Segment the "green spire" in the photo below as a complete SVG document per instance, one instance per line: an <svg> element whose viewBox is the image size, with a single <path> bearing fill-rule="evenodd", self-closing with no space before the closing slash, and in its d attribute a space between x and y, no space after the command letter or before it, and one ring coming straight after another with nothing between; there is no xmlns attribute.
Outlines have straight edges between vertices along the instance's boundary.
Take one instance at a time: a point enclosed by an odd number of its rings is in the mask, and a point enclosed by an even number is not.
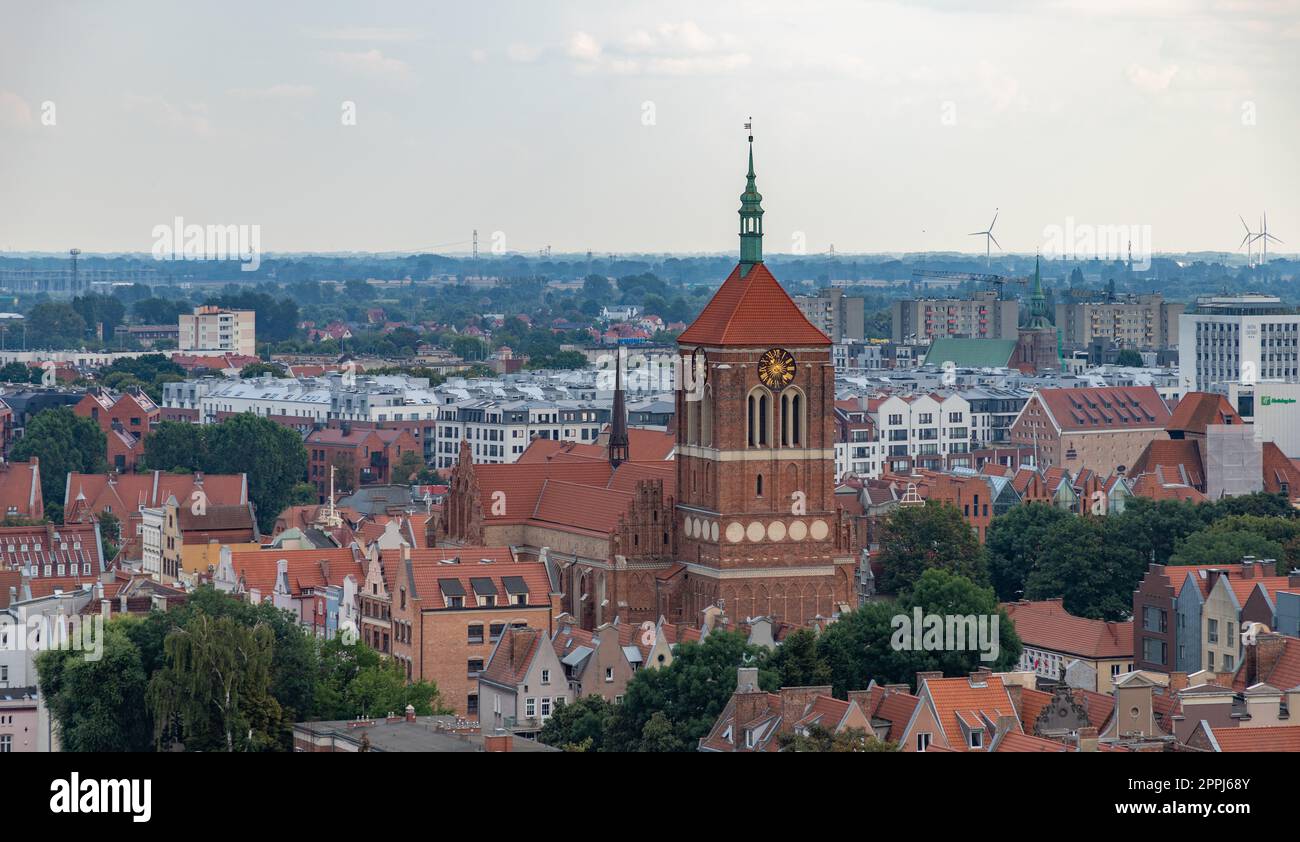
<svg viewBox="0 0 1300 842"><path fill-rule="evenodd" d="M1030 305L1030 319L1028 325L1029 329L1042 329L1052 327L1047 311L1046 296L1042 285L1040 265L1040 258L1036 256L1034 281Z"/></svg>
<svg viewBox="0 0 1300 842"><path fill-rule="evenodd" d="M741 242L740 261L743 275L755 264L763 262L762 253L762 217L764 212L761 206L762 195L757 191L752 148L753 138L751 133L749 137L749 165L746 188L741 197L741 206L739 210L740 222L740 238Z"/></svg>

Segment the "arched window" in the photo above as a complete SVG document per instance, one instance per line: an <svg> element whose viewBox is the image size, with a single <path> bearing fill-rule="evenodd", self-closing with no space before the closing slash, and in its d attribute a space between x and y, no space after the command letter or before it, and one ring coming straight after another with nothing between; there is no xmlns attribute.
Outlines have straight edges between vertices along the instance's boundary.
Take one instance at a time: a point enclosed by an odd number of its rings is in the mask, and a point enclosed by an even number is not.
<svg viewBox="0 0 1300 842"><path fill-rule="evenodd" d="M698 427L699 419L699 402L691 399L691 395L685 394L685 401L686 416L685 431L685 440L687 444L699 444L700 440Z"/></svg>
<svg viewBox="0 0 1300 842"><path fill-rule="evenodd" d="M756 476L756 497L763 497L763 476L761 473Z"/></svg>
<svg viewBox="0 0 1300 842"><path fill-rule="evenodd" d="M713 405L711 384L706 384L703 393L702 400L698 401L700 405L699 410L701 421L701 445L708 447L713 446L713 428L712 411Z"/></svg>
<svg viewBox="0 0 1300 842"><path fill-rule="evenodd" d="M804 445L803 434L806 426L805 411L805 402L802 392L796 388L789 388L782 392L780 399L780 436L782 446L800 446Z"/></svg>
<svg viewBox="0 0 1300 842"><path fill-rule="evenodd" d="M748 433L747 440L749 447L769 446L768 428L771 406L769 399L769 394L765 389L756 388L749 393L747 409Z"/></svg>

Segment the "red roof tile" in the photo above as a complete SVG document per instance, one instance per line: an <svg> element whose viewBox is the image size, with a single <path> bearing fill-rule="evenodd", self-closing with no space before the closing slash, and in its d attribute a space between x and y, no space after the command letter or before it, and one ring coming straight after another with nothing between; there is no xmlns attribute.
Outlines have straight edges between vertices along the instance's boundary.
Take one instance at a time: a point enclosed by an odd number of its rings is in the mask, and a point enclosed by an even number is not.
<svg viewBox="0 0 1300 842"><path fill-rule="evenodd" d="M735 268L697 318L677 339L680 345L731 346L767 346L771 345L814 346L831 345L830 339L809 321L764 264L758 263L742 276L740 264Z"/></svg>
<svg viewBox="0 0 1300 842"><path fill-rule="evenodd" d="M1088 659L1131 657L1133 653L1133 627L1131 622L1108 622L1075 616L1066 612L1060 599L1032 602L1024 601L1002 604L1009 618L1013 621L1017 634L1025 645L1078 656Z"/></svg>

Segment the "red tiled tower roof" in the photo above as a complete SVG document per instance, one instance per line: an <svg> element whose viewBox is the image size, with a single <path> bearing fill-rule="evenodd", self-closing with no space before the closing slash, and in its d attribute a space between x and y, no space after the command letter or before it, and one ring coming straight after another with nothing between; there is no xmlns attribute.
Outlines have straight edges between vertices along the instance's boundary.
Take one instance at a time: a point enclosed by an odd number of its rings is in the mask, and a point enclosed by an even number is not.
<svg viewBox="0 0 1300 842"><path fill-rule="evenodd" d="M778 345L801 346L829 346L831 340L809 321L764 264L756 262L748 272L742 275L742 266L738 264L697 318L678 338L679 344L717 346L763 346Z"/></svg>

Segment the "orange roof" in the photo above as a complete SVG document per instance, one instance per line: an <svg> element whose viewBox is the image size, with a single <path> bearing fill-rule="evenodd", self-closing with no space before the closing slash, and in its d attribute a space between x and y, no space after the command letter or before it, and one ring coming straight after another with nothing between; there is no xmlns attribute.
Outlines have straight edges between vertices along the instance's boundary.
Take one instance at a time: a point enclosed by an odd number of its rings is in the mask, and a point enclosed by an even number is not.
<svg viewBox="0 0 1300 842"><path fill-rule="evenodd" d="M1287 726L1235 727L1227 727L1211 728L1211 735L1222 752L1300 752L1300 726L1286 725Z"/></svg>
<svg viewBox="0 0 1300 842"><path fill-rule="evenodd" d="M529 627L517 628L511 627L504 632L493 651L486 668L481 674L481 679L507 687L514 687L522 682L545 637L541 629Z"/></svg>
<svg viewBox="0 0 1300 842"><path fill-rule="evenodd" d="M1215 393L1191 392L1183 396L1176 406L1166 426L1166 430L1187 432L1204 435L1207 425L1244 424L1243 420L1223 395Z"/></svg>
<svg viewBox="0 0 1300 842"><path fill-rule="evenodd" d="M1208 498L1201 492L1190 485L1177 481L1177 477L1167 476L1169 470L1157 467L1156 472L1143 474L1137 477L1132 489L1134 495L1158 501L1163 500L1179 500L1192 503L1206 502Z"/></svg>
<svg viewBox="0 0 1300 842"><path fill-rule="evenodd" d="M1039 601L1022 601L1002 604L1009 618L1013 621L1017 634L1025 645L1078 656L1089 659L1128 657L1133 656L1133 627L1131 622L1108 622L1075 616L1064 610L1061 599Z"/></svg>
<svg viewBox="0 0 1300 842"><path fill-rule="evenodd" d="M39 460L34 457L30 462L0 463L0 517L11 512L17 516L38 519L44 516L43 502L40 487Z"/></svg>
<svg viewBox="0 0 1300 842"><path fill-rule="evenodd" d="M366 562L355 547L346 548L285 550L269 549L231 553L231 561L235 576L242 576L247 590L257 589L264 599L274 591L279 559L287 561L288 585L295 595L306 589L340 584L347 575L352 575L359 588L364 583L366 576Z"/></svg>
<svg viewBox="0 0 1300 842"><path fill-rule="evenodd" d="M987 674L980 683L973 681L970 677L934 678L924 680L919 695L923 699L928 696L938 721L946 736L949 747L960 752L968 750L961 722L982 727L982 717L987 717L995 726L999 716L1018 716L1001 676ZM1015 730L1022 731L1018 717Z"/></svg>
<svg viewBox="0 0 1300 842"><path fill-rule="evenodd" d="M1129 469L1130 476L1138 476L1151 472L1159 471L1161 476L1176 476L1180 484L1192 485L1199 488L1205 485L1203 465L1200 451L1195 440L1185 439L1173 440L1163 439L1155 439L1150 442Z"/></svg>
<svg viewBox="0 0 1300 842"><path fill-rule="evenodd" d="M410 562L407 571L413 597L422 601L422 610L446 608L445 596L474 596L473 579L486 579L491 581L498 606L505 604L512 593L503 579L516 577L522 579L527 588L528 606L549 605L552 586L546 564L536 561L516 562L510 547L413 548L410 552ZM444 594L441 583L446 580L457 580L461 593ZM390 555L401 555L391 551L381 555L387 565ZM473 607L471 598L466 598L466 606Z"/></svg>
<svg viewBox="0 0 1300 842"><path fill-rule="evenodd" d="M1300 639L1294 637L1284 636L1281 643L1283 650L1267 673L1256 676L1256 681L1265 683L1287 692L1300 686ZM1234 677L1233 688L1239 691L1246 690L1247 674L1246 664L1244 662Z"/></svg>
<svg viewBox="0 0 1300 842"><path fill-rule="evenodd" d="M1002 736L993 750L995 752L1065 752L1069 750L1065 744L1056 741L1012 731Z"/></svg>
<svg viewBox="0 0 1300 842"><path fill-rule="evenodd" d="M742 276L739 263L697 318L678 338L679 345L731 346L767 346L771 345L816 346L831 345L830 339L810 322L763 263L758 263Z"/></svg>

